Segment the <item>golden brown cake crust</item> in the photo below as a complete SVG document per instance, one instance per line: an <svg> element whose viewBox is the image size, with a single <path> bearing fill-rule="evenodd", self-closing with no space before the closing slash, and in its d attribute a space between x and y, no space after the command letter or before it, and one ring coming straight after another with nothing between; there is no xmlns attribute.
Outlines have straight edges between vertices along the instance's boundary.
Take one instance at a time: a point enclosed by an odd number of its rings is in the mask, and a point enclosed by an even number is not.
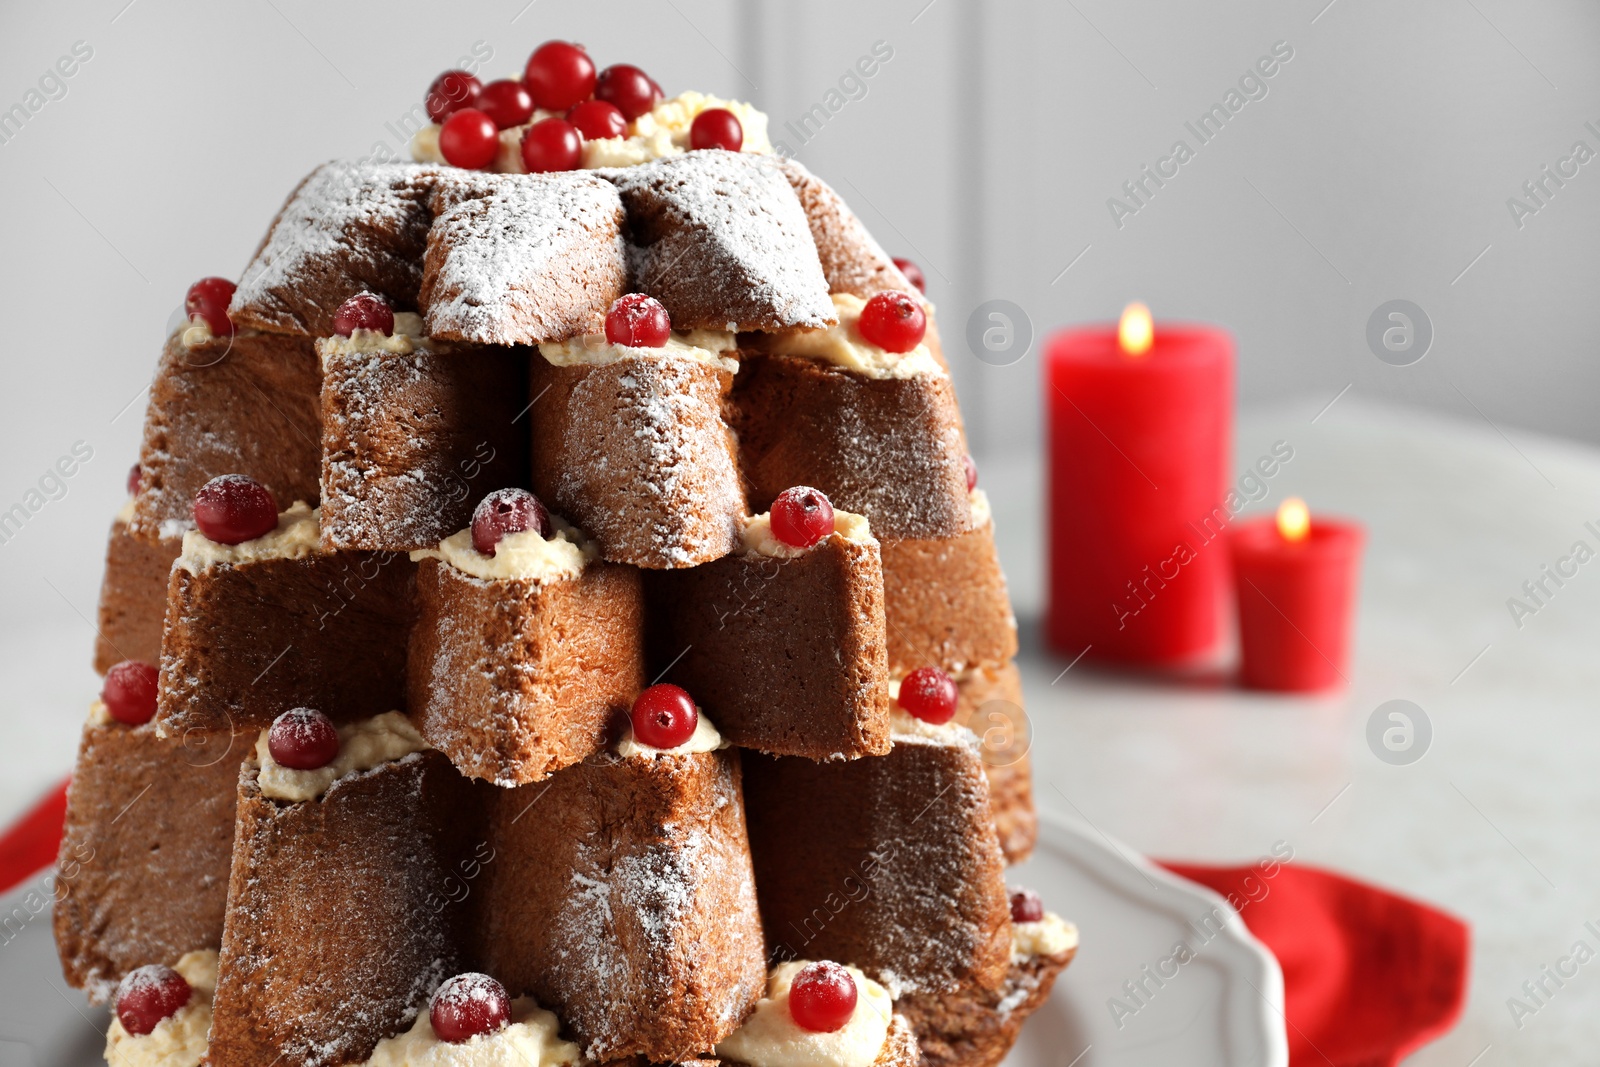
<svg viewBox="0 0 1600 1067"><path fill-rule="evenodd" d="M406 638L413 611L414 566L407 556L390 553L318 553L303 559L268 559L240 565L216 564L194 573L177 566L171 572L162 655L157 723L164 734L268 726L281 712L300 705L322 711L340 723L402 708Z"/></svg>
<svg viewBox="0 0 1600 1067"><path fill-rule="evenodd" d="M574 578L542 584L522 579L481 580L436 559L423 559L417 574L418 619L412 631L407 671L408 704L413 719L428 742L446 753L462 773L508 786L537 781L604 748L614 716L625 713L644 684L643 596L637 569L595 561Z"/></svg>
<svg viewBox="0 0 1600 1067"><path fill-rule="evenodd" d="M94 668L101 675L122 660L136 660L159 665L161 637L171 565L181 550L181 538L143 539L129 533L127 523L118 518L111 527L97 613L97 633Z"/></svg>
<svg viewBox="0 0 1600 1067"><path fill-rule="evenodd" d="M777 754L824 759L881 755L889 751L889 713L881 572L877 544L851 542L836 533L797 558L779 559L744 551L686 570L655 572L646 577L652 618L652 653L665 678L686 688L726 739L739 746Z"/></svg>
<svg viewBox="0 0 1600 1067"><path fill-rule="evenodd" d="M890 669L899 674L930 664L955 673L971 667L999 668L1012 660L1017 650L1016 625L994 542L992 520L951 538L882 540Z"/></svg>
<svg viewBox="0 0 1600 1067"><path fill-rule="evenodd" d="M618 758L606 754L561 771L542 783L496 793L492 826L497 858L487 866L479 916L485 968L516 994L528 992L558 1015L589 1057L606 1061L634 1056L661 1063L697 1058L739 1025L766 989L766 969L740 789L739 753L731 749L709 753Z"/></svg>
<svg viewBox="0 0 1600 1067"><path fill-rule="evenodd" d="M67 984L87 990L93 1002L104 1002L125 973L151 963L175 964L185 952L220 946L232 847L238 770L256 734L170 741L156 737L153 725L136 726L86 724L69 793L65 827L59 856L53 924Z"/></svg>
<svg viewBox="0 0 1600 1067"><path fill-rule="evenodd" d="M791 184L805 211L830 293L849 293L865 299L882 290L898 290L916 294L915 288L834 190L796 160L783 158L774 163Z"/></svg>
<svg viewBox="0 0 1600 1067"><path fill-rule="evenodd" d="M974 669L957 676L958 702L955 720L978 734L998 837L1008 864L1018 864L1030 856L1037 839L1037 820L1033 799L1031 761L1027 751L1031 736L1024 709L1020 674L1014 662L996 670Z"/></svg>
<svg viewBox="0 0 1600 1067"><path fill-rule="evenodd" d="M752 848L769 951L774 959L830 959L851 962L898 997L907 992L998 987L1008 968L1012 933L1003 858L997 841L981 761L970 743L898 738L888 756L840 763L747 755L746 789Z"/></svg>
<svg viewBox="0 0 1600 1067"><path fill-rule="evenodd" d="M136 536L152 539L191 527L194 494L211 478L226 474L244 474L266 485L283 509L298 500L317 504L320 455L320 373L311 339L242 332L189 348L178 331L168 340L151 386L140 458L141 484L130 529Z"/></svg>
<svg viewBox="0 0 1600 1067"><path fill-rule="evenodd" d="M367 290L385 297L396 310L415 310L429 224L428 197L437 168L406 163L361 163L337 161L321 165L302 181L283 206L240 280L228 313L236 327L313 336L331 336L334 313L348 297Z"/></svg>
<svg viewBox="0 0 1600 1067"><path fill-rule="evenodd" d="M324 356L322 390L321 528L324 547L400 551L430 547L468 525L477 502L494 489L528 484L528 433L525 415L529 350L462 346L443 351L420 351L409 354L328 352Z"/></svg>
<svg viewBox="0 0 1600 1067"><path fill-rule="evenodd" d="M238 782L238 821L207 1063L219 1067L331 1067L364 1061L379 1041L405 1029L442 980L469 969L465 909L446 894L462 863L484 842L481 812L473 787L439 753L425 751L337 781L319 800L282 803L261 796L253 764L245 767Z"/></svg>
<svg viewBox="0 0 1600 1067"><path fill-rule="evenodd" d="M437 339L505 345L560 341L579 333L600 331L610 304L627 291L627 256L622 235L623 207L615 187L589 173L500 176L491 181L441 184L432 200L439 213L428 235L421 291L428 335Z"/></svg>
<svg viewBox="0 0 1600 1067"><path fill-rule="evenodd" d="M968 989L951 993L912 994L898 1001L895 1008L906 1015L917 1032L925 1067L995 1067L1011 1049L1025 1020L1046 1000L1056 979L1077 953L1074 948L1055 956L1036 956L1012 964L1001 987L993 990Z"/></svg>
<svg viewBox="0 0 1600 1067"><path fill-rule="evenodd" d="M905 379L873 379L810 358L744 352L730 406L753 511L765 510L779 493L794 485L812 485L827 494L834 507L866 515L879 539L950 537L968 530L973 523L965 476L966 445L952 384L947 376L927 374Z"/></svg>
<svg viewBox="0 0 1600 1067"><path fill-rule="evenodd" d="M555 367L539 356L532 361L533 487L537 495L596 539L605 559L652 569L689 567L722 557L738 545L745 507L732 433L722 419L723 398L731 385L730 373L690 358L626 359L610 364Z"/></svg>
<svg viewBox="0 0 1600 1067"><path fill-rule="evenodd" d="M823 327L837 320L806 215L787 179L764 159L738 152L701 150L636 166L597 172L618 186L627 214L634 289L654 296L666 307L675 329L762 330Z"/></svg>

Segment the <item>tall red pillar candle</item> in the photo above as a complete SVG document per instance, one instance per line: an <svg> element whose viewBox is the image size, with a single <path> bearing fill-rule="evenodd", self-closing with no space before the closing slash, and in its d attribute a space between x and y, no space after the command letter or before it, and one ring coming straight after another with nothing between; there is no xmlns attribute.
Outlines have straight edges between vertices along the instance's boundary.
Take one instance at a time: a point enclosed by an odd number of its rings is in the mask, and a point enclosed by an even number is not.
<svg viewBox="0 0 1600 1067"><path fill-rule="evenodd" d="M1115 325L1056 333L1046 347L1049 473L1049 599L1046 622L1046 641L1061 654L1135 665L1177 665L1203 658L1217 646L1226 600L1227 551L1216 543L1230 518L1224 506L1233 421L1234 347L1228 332L1208 326L1156 324L1143 354L1130 354L1128 336Z"/></svg>
<svg viewBox="0 0 1600 1067"><path fill-rule="evenodd" d="M1307 692L1333 688L1347 682L1350 636L1364 531L1360 524L1323 517L1311 518L1300 501L1290 500L1273 516L1238 522L1229 534L1238 602L1242 684L1250 688Z"/></svg>

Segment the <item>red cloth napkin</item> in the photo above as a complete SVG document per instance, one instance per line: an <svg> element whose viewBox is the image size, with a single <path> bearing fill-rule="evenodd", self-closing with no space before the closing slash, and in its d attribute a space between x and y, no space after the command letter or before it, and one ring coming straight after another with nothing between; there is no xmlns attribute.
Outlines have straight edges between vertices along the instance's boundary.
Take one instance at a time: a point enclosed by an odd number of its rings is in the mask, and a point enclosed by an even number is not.
<svg viewBox="0 0 1600 1067"><path fill-rule="evenodd" d="M1213 889L1234 902L1249 930L1276 955L1285 979L1288 1046L1292 1067L1393 1067L1414 1050L1449 1031L1462 1012L1470 966L1470 931L1465 923L1434 908L1334 873L1296 863L1276 865L1270 878L1260 867L1228 868L1164 862L1171 871Z"/></svg>
<svg viewBox="0 0 1600 1067"><path fill-rule="evenodd" d="M1449 1031L1462 1011L1469 970L1469 929L1464 923L1431 907L1333 873L1296 864L1230 868L1166 862L1167 869L1213 889L1234 902L1247 926L1277 956L1285 978L1288 1041L1292 1067L1393 1067L1408 1053ZM67 782L63 781L0 837L0 893L9 890L55 862L65 818Z"/></svg>

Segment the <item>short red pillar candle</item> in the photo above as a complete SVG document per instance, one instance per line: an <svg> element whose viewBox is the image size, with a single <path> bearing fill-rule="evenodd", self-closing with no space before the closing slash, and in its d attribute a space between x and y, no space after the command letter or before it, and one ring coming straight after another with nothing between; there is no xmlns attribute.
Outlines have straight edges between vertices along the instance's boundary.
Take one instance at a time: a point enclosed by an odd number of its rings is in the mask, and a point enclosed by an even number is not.
<svg viewBox="0 0 1600 1067"><path fill-rule="evenodd" d="M1049 473L1049 594L1045 639L1060 654L1134 665L1179 665L1201 659L1218 645L1226 603L1227 551L1217 543L1230 517L1225 507L1233 418L1234 346L1228 332L1211 326L1152 324L1141 305L1132 305L1120 325L1062 331L1046 345Z"/></svg>
<svg viewBox="0 0 1600 1067"><path fill-rule="evenodd" d="M1320 516L1312 520L1301 501L1290 499L1281 506L1277 515L1237 522L1230 533L1239 615L1242 684L1251 688L1281 691L1318 691L1346 684L1352 619L1364 533L1360 524Z"/></svg>

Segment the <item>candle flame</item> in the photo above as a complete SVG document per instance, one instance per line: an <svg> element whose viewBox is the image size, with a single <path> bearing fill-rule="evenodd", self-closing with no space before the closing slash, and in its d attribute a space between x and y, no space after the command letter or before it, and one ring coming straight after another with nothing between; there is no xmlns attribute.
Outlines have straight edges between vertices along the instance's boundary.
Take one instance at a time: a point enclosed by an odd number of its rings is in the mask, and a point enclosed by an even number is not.
<svg viewBox="0 0 1600 1067"><path fill-rule="evenodd" d="M1310 517L1307 505L1301 498L1292 497L1285 500L1277 510L1276 523L1280 535L1287 541L1293 543L1304 541L1310 534Z"/></svg>
<svg viewBox="0 0 1600 1067"><path fill-rule="evenodd" d="M1124 353L1131 356L1141 356L1148 352L1153 343L1153 322L1151 314L1147 306L1141 302L1134 302L1127 305L1122 314L1118 328L1118 343Z"/></svg>

